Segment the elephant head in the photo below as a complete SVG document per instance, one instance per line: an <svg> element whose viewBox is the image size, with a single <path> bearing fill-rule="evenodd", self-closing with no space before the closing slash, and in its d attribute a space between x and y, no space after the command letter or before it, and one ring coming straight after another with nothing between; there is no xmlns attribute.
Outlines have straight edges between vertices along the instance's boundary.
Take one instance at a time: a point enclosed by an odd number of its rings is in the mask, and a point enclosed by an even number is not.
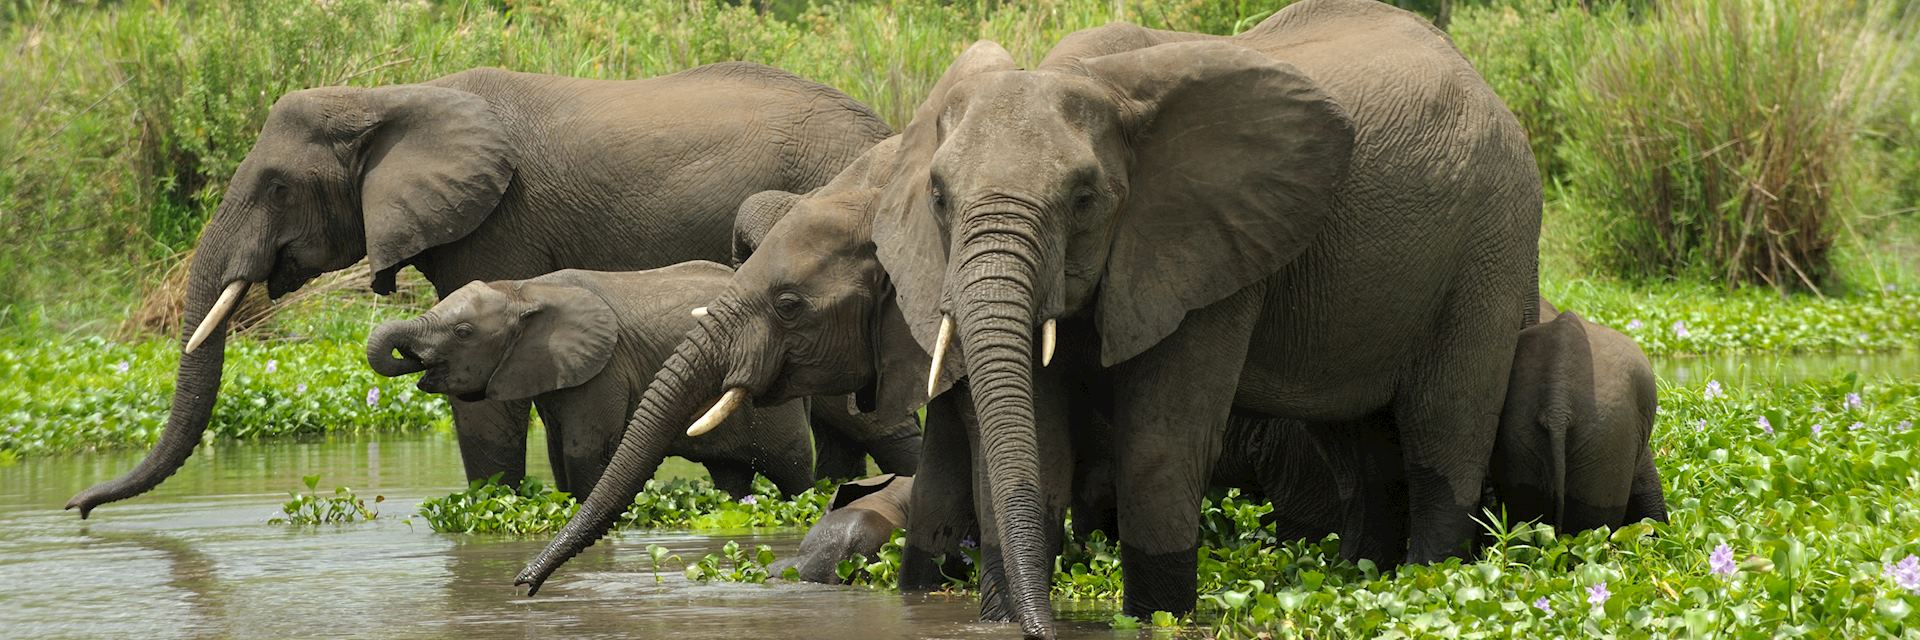
<svg viewBox="0 0 1920 640"><path fill-rule="evenodd" d="M741 205L735 255L744 257L728 290L695 314L700 317L646 389L608 469L570 523L515 579L533 594L558 567L602 536L661 463L668 444L682 433L700 436L749 399L761 406L807 396L855 396L858 410L890 419L909 415L926 401L929 357L909 332L890 283L873 251L869 209L876 192L869 180L871 169L889 167L896 140L876 146L829 184L804 196L771 191L751 197Z"/></svg>
<svg viewBox="0 0 1920 640"><path fill-rule="evenodd" d="M473 282L456 291L419 318L383 323L371 333L367 348L367 360L376 372L391 377L425 371L416 386L423 391L451 395L467 401L527 399L539 394L580 385L599 374L610 360L617 335L618 320L609 304L597 294L582 287L537 281Z"/></svg>
<svg viewBox="0 0 1920 640"><path fill-rule="evenodd" d="M1018 71L998 45L978 43L953 64L903 133L896 170L876 205L875 242L915 334L939 359L956 334L978 409L983 447L1017 609L1029 636L1051 637L1035 448L1033 368L1051 361L1055 319L1084 315L1098 331L1101 365L1124 362L1171 334L1189 311L1214 303L1277 272L1307 249L1334 207L1332 195L1345 179L1356 131L1345 110L1296 67L1227 41L1166 43Z"/></svg>
<svg viewBox="0 0 1920 640"><path fill-rule="evenodd" d="M223 367L224 328L228 315L249 285L266 283L270 297L278 298L323 273L347 267L365 256L375 272L373 288L382 294L393 290L393 274L422 251L462 238L483 222L504 194L513 174L512 152L485 100L469 92L424 85L400 85L380 88L318 88L286 94L273 106L254 147L240 164L214 214L203 231L190 271L185 307L185 345L168 420L161 439L133 471L79 493L65 505L86 517L94 507L149 491L181 466L201 439L217 395Z"/></svg>

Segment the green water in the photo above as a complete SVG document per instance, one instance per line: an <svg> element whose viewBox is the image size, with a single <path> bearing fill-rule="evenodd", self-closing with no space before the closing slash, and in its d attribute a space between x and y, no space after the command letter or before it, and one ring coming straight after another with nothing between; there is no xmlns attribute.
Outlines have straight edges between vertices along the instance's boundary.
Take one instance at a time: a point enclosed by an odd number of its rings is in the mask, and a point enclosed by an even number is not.
<svg viewBox="0 0 1920 640"><path fill-rule="evenodd" d="M654 576L645 549L657 543L686 558L716 551L727 538L668 532L618 533L572 561L533 599L511 587L512 576L546 541L443 535L406 520L422 498L445 494L464 485L457 445L447 436L420 435L400 438L234 444L204 448L175 476L149 495L99 508L88 522L60 508L73 493L132 467L142 451L116 451L31 459L0 468L0 573L11 580L0 592L0 637L281 638L297 637L518 638L530 637L817 638L827 639L1013 637L1013 626L976 623L977 601L965 596L907 596L858 588L789 584L752 585L689 583L677 570ZM1663 359L1655 363L1662 380L1683 384L1774 385L1851 370L1870 376L1920 373L1920 351L1892 355L1761 358ZM382 517L371 523L300 528L264 524L305 474L322 474L322 489L348 485L364 496L383 495ZM1113 602L1064 612L1063 638L1133 637L1105 627ZM798 531L739 539L791 554L801 537ZM662 475L702 475L700 467L674 459ZM533 446L530 469L545 473L544 447Z"/></svg>

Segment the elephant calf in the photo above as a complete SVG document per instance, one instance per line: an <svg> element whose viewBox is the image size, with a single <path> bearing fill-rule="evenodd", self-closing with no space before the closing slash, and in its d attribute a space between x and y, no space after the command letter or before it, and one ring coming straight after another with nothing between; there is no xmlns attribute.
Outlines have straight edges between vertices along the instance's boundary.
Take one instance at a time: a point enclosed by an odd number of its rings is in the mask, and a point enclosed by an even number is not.
<svg viewBox="0 0 1920 640"><path fill-rule="evenodd" d="M376 370L389 377L412 372L382 365L413 359L426 367L417 385L423 391L449 394L467 401L532 399L547 429L550 462L559 489L583 496L595 486L615 450L640 396L673 347L695 322L691 312L729 284L733 270L714 262L692 261L654 270L623 273L565 270L530 279L467 284L418 318L381 324L370 336L367 357ZM705 464L716 485L736 497L749 495L754 472L767 476L788 496L807 489L813 482L812 449L803 400L732 415L730 428L705 438L679 437L669 453Z"/></svg>
<svg viewBox="0 0 1920 640"><path fill-rule="evenodd" d="M828 512L808 531L795 557L778 561L770 567L770 573L778 577L790 567L796 569L799 580L834 585L841 581L836 568L841 561L857 556L873 557L890 538L892 530L906 527L913 477L887 474L842 484L836 491L830 503Z"/></svg>

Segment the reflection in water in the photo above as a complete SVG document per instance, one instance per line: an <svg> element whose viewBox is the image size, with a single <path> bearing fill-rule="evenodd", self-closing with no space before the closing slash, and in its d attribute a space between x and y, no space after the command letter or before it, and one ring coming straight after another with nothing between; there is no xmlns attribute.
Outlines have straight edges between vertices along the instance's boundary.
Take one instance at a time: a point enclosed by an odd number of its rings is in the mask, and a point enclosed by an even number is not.
<svg viewBox="0 0 1920 640"><path fill-rule="evenodd" d="M71 493L131 466L141 452L120 451L28 460L0 469L0 574L15 579L0 597L0 637L407 637L476 639L509 637L844 638L1008 638L1013 626L973 623L979 605L969 596L898 595L864 588L798 584L755 585L690 583L675 562L655 576L646 548L656 543L689 560L718 550L728 539L671 532L625 533L600 543L575 560L536 599L518 595L511 578L547 541L434 534L422 522L406 522L421 500L463 486L457 446L449 437L429 436L394 439L219 446L198 452L176 477L148 496L103 507L85 522L59 508ZM345 484L364 496L385 495L375 522L301 528L264 524L304 474L322 474L322 491ZM1065 638L1116 638L1104 622L1116 609L1110 602L1063 613ZM781 554L796 550L801 532L740 538L742 545L768 544ZM675 460L663 474L700 474L699 467ZM530 447L532 469L544 471L544 447Z"/></svg>

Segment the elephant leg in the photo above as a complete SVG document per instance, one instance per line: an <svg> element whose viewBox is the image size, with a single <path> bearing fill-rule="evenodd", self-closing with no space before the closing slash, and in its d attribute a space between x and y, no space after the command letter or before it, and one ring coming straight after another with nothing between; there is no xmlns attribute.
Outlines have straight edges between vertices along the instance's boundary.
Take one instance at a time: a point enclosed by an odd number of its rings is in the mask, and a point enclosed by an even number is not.
<svg viewBox="0 0 1920 640"><path fill-rule="evenodd" d="M737 500L752 494L753 469L748 465L736 463L715 461L704 463L716 488L727 493Z"/></svg>
<svg viewBox="0 0 1920 640"><path fill-rule="evenodd" d="M1259 309L1255 289L1249 289L1188 315L1178 330L1142 354L1116 367L1112 416L1118 464L1116 482L1125 592L1124 613L1145 618L1156 610L1182 614L1192 611L1197 597L1197 551L1201 503L1212 475Z"/></svg>
<svg viewBox="0 0 1920 640"><path fill-rule="evenodd" d="M834 412L826 406L830 402L810 402L810 419L815 455L814 461L815 479L832 479L836 481L844 481L865 477L867 469L866 456L856 442L843 435L842 429L835 423L836 417L827 414Z"/></svg>
<svg viewBox="0 0 1920 640"><path fill-rule="evenodd" d="M972 406L972 401L962 380L951 390L928 403L926 410L926 430L917 474L914 478L907 516L907 543L899 581L901 591L925 591L942 587L949 575L958 576L963 567L956 566L962 541L969 536L978 536L974 505L972 453L968 431L972 428L961 421L957 405ZM944 565L935 559L944 555L947 561Z"/></svg>
<svg viewBox="0 0 1920 640"><path fill-rule="evenodd" d="M1449 557L1466 557L1481 527L1475 521L1489 467L1517 339L1518 318L1499 317L1486 308L1486 301L1501 298L1468 289L1454 292L1450 306L1424 351L1410 365L1393 400L1393 419L1397 427L1408 488L1409 537L1407 561L1432 564Z"/></svg>
<svg viewBox="0 0 1920 640"><path fill-rule="evenodd" d="M1628 502L1624 525L1648 519L1664 523L1668 521L1667 509L1658 471L1653 461L1653 457L1650 447L1642 451Z"/></svg>
<svg viewBox="0 0 1920 640"><path fill-rule="evenodd" d="M1315 444L1321 448L1336 480L1341 501L1339 531L1342 556L1350 560L1368 559L1382 569L1397 566L1406 557L1408 507L1402 462L1397 444L1385 424L1386 416L1376 416L1350 424L1332 425L1315 433Z"/></svg>
<svg viewBox="0 0 1920 640"><path fill-rule="evenodd" d="M455 428L468 481L485 479L499 473L502 484L518 486L525 476L527 439L531 405L529 401L498 402L494 401L466 402L447 396L453 412Z"/></svg>

